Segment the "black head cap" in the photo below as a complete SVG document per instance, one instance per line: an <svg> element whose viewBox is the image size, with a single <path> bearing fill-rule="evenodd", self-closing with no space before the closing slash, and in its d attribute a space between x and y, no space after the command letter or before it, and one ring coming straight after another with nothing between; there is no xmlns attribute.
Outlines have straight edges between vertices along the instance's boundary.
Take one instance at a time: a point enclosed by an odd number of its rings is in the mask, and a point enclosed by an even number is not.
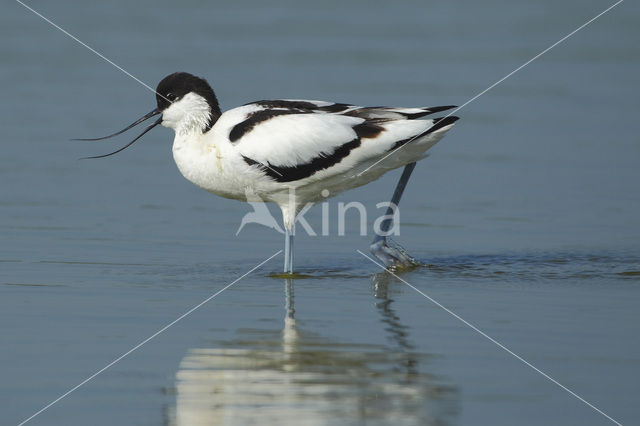
<svg viewBox="0 0 640 426"><path fill-rule="evenodd" d="M209 129L221 115L221 113L218 102L214 91L205 79L193 75L185 72L176 72L165 77L158 85L156 91L156 97L158 108L161 111L167 108L171 102L175 102L188 93L193 92L201 96L206 100L210 107L212 116L210 120Z"/></svg>

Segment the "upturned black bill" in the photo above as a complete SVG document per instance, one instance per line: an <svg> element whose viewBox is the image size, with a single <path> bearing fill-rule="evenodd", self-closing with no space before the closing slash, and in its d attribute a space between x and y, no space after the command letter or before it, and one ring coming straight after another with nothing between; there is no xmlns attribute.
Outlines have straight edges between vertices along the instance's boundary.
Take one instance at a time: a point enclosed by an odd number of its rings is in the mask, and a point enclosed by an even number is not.
<svg viewBox="0 0 640 426"><path fill-rule="evenodd" d="M71 140L86 141L95 141L107 139L121 134L130 129L152 117L162 112L157 108L154 109L130 125L123 129L115 133L111 134L107 136L96 138L73 139ZM122 151L130 146L139 139L145 134L153 128L158 125L162 123L162 117L148 127L139 135L126 145L119 149L113 152L107 154L95 156L87 157L82 159L91 159L102 158L110 156L118 153Z"/></svg>

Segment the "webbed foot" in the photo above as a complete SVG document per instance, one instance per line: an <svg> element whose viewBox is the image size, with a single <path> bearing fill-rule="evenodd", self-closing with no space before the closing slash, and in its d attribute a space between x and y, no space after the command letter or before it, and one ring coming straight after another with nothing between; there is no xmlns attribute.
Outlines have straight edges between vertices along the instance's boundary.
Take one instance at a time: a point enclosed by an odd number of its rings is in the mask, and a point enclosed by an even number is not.
<svg viewBox="0 0 640 426"><path fill-rule="evenodd" d="M384 238L373 242L370 246L370 252L378 259L389 269L400 269L414 267L420 264L401 247L393 242L389 245L388 240Z"/></svg>

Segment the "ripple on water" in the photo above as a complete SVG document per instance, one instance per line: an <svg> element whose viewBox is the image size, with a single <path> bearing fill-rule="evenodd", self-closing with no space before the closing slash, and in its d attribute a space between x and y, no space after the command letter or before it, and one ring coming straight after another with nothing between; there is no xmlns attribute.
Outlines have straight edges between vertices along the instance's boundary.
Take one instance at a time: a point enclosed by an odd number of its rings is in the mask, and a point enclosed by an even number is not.
<svg viewBox="0 0 640 426"><path fill-rule="evenodd" d="M570 280L640 278L640 258L629 254L604 253L600 254L563 252L559 253L536 253L501 254L440 256L420 260L421 266L418 270L449 278L477 278L530 281L541 280Z"/></svg>

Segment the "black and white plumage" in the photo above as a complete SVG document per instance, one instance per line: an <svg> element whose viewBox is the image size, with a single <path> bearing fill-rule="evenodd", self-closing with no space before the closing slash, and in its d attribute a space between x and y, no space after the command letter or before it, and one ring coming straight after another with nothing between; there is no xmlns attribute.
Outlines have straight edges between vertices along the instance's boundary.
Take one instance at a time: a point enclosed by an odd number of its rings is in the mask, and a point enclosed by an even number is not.
<svg viewBox="0 0 640 426"><path fill-rule="evenodd" d="M344 104L315 101L280 100L276 101L260 101L245 105L250 111L229 131L229 140L236 145L247 163L261 167L265 174L280 183L300 181L317 175L326 176L346 171L353 174L353 167L392 151L411 140L425 137L455 122L456 117L438 118L416 122L408 121L454 107L410 108L361 107ZM280 142L266 151L258 147L268 134Z"/></svg>
<svg viewBox="0 0 640 426"><path fill-rule="evenodd" d="M361 107L350 104L302 100L266 100L254 102L221 113L215 94L205 80L187 73L173 73L159 83L156 93L158 107L126 129L158 113L163 117L147 128L143 134L158 124L174 129L173 156L180 171L190 181L208 191L221 196L240 200L274 202L282 209L286 239L285 272L293 272L292 243L296 216L305 205L373 181L389 170L412 164L425 157L425 152L444 136L458 118L453 116L433 117L436 113L448 110L455 106L417 108Z"/></svg>

